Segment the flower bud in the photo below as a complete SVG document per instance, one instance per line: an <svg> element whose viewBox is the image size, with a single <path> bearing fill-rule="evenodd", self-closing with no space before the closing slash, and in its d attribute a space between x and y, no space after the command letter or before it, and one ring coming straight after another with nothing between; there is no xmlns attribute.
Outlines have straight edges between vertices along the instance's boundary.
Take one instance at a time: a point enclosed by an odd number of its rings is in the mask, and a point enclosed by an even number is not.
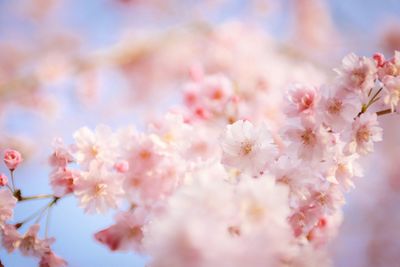
<svg viewBox="0 0 400 267"><path fill-rule="evenodd" d="M125 160L115 163L114 167L116 171L120 173L124 173L128 171L129 169L129 163L126 161Z"/></svg>
<svg viewBox="0 0 400 267"><path fill-rule="evenodd" d="M6 175L2 173L0 175L0 186L6 186L8 183L8 179Z"/></svg>
<svg viewBox="0 0 400 267"><path fill-rule="evenodd" d="M10 149L7 149L5 152L4 157L4 161L6 165L10 171L14 171L23 160L23 159L21 155L18 151Z"/></svg>

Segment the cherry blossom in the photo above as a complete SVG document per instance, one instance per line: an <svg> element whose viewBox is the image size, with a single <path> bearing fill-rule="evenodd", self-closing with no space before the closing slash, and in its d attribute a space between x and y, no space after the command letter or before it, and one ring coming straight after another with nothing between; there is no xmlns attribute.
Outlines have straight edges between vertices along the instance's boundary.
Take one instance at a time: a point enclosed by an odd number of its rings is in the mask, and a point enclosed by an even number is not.
<svg viewBox="0 0 400 267"><path fill-rule="evenodd" d="M84 166L89 166L92 160L97 160L101 161L105 163L112 163L117 155L117 141L112 133L112 129L104 125L101 125L95 128L97 129L93 132L88 128L84 127L78 130L74 134L74 138L76 142L75 147L75 155L76 161Z"/></svg>
<svg viewBox="0 0 400 267"><path fill-rule="evenodd" d="M221 139L221 147L223 151L221 162L228 166L237 168L240 170L251 174L257 176L263 171L265 167L273 161L276 154L276 149L272 138L265 126L258 128L254 127L249 121L244 121L240 120L231 125L228 125Z"/></svg>
<svg viewBox="0 0 400 267"><path fill-rule="evenodd" d="M28 230L21 238L19 241L19 245L18 247L22 255L27 256L31 256L40 257L47 251L49 246L54 240L50 239L46 239L42 240L37 237L40 226L37 224L33 224Z"/></svg>
<svg viewBox="0 0 400 267"><path fill-rule="evenodd" d="M307 119L301 120L300 125L291 127L288 128L285 133L290 141L288 149L291 153L296 153L297 157L302 160L311 161L318 159L324 158L328 148L327 145L330 138L330 134L324 127L313 120Z"/></svg>
<svg viewBox="0 0 400 267"><path fill-rule="evenodd" d="M287 107L286 112L288 116L296 116L301 115L306 116L313 115L320 99L320 95L318 90L314 88L300 85L296 85L296 87L292 89L289 93L288 99L290 103Z"/></svg>
<svg viewBox="0 0 400 267"><path fill-rule="evenodd" d="M321 107L325 112L321 115L323 115L323 121L330 127L337 132L341 131L348 126L361 110L361 104L360 99L338 89L335 90L330 88L326 88L325 92L326 92L321 101Z"/></svg>
<svg viewBox="0 0 400 267"><path fill-rule="evenodd" d="M56 168L50 175L50 183L54 192L54 195L58 197L62 197L63 196L74 192L75 186L75 181L79 176L79 172L65 168Z"/></svg>
<svg viewBox="0 0 400 267"><path fill-rule="evenodd" d="M119 174L111 171L103 164L96 161L92 161L87 172L81 172L79 176L74 183L74 193L79 198L80 204L88 213L104 213L111 208L117 208L120 200L123 194L122 185L122 180Z"/></svg>
<svg viewBox="0 0 400 267"><path fill-rule="evenodd" d="M384 100L385 104L389 105L393 111L395 110L399 102L400 98L400 76L394 77L389 75L384 77L383 82L386 93Z"/></svg>
<svg viewBox="0 0 400 267"><path fill-rule="evenodd" d="M113 251L119 250L122 251L126 250L141 251L141 243L143 236L142 228L146 221L146 212L140 208L136 208L132 211L123 212L119 213L116 217L116 223L110 227L95 234L95 238L100 242L106 245Z"/></svg>
<svg viewBox="0 0 400 267"><path fill-rule="evenodd" d="M41 257L41 259L39 263L39 267L64 267L68 265L67 262L58 256L52 251L46 251Z"/></svg>
<svg viewBox="0 0 400 267"><path fill-rule="evenodd" d="M377 71L375 62L371 59L366 57L360 57L352 53L344 58L342 62L342 68L336 70L342 86L344 86L347 90L357 92L364 94L368 93L369 90L374 87L376 75Z"/></svg>
<svg viewBox="0 0 400 267"><path fill-rule="evenodd" d="M0 226L1 226L7 221L12 218L13 214L13 210L16 206L17 200L9 190L5 189L1 189L0 192Z"/></svg>
<svg viewBox="0 0 400 267"><path fill-rule="evenodd" d="M17 249L18 249L22 237L15 227L16 226L12 225L6 224L1 230L1 235L2 243L3 247L7 250L8 253L10 253Z"/></svg>
<svg viewBox="0 0 400 267"><path fill-rule="evenodd" d="M349 145L350 151L356 152L362 155L364 155L373 151L373 143L375 142L382 141L382 128L380 128L378 123L376 114L367 113L360 116L356 118L352 126L352 141Z"/></svg>

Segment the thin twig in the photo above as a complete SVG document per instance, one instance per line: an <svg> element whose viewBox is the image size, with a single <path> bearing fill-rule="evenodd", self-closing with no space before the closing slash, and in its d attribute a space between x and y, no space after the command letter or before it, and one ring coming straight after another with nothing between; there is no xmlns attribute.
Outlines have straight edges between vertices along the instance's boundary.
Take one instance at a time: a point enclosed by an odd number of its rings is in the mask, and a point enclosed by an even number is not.
<svg viewBox="0 0 400 267"><path fill-rule="evenodd" d="M17 190L16 189L14 181L14 170L10 170L10 172L12 183L13 191Z"/></svg>
<svg viewBox="0 0 400 267"><path fill-rule="evenodd" d="M52 198L55 196L51 194L45 194L43 195L39 195L24 197L20 197L22 198L18 201L23 201L34 200L41 199Z"/></svg>
<svg viewBox="0 0 400 267"><path fill-rule="evenodd" d="M392 109L388 108L390 109L387 109L376 112L377 116L381 116L387 114L389 114L395 111L392 111Z"/></svg>
<svg viewBox="0 0 400 267"><path fill-rule="evenodd" d="M45 211L48 207L48 204L45 204L47 205L43 207L38 210L32 214L22 221L16 224L18 226L17 228L21 227L24 224L28 222L33 219L41 213Z"/></svg>
<svg viewBox="0 0 400 267"><path fill-rule="evenodd" d="M46 239L48 237L49 225L51 216L52 206L51 206L48 211L47 214L45 228L45 235Z"/></svg>

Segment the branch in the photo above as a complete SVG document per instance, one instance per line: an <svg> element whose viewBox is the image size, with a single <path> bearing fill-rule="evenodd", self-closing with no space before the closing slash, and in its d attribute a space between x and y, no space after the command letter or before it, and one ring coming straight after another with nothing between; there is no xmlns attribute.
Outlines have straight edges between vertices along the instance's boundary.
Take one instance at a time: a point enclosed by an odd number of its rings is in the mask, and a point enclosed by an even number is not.
<svg viewBox="0 0 400 267"><path fill-rule="evenodd" d="M395 112L395 110L391 111L393 110L390 108L388 109L387 109L376 112L377 116L381 116L387 114L389 114Z"/></svg>

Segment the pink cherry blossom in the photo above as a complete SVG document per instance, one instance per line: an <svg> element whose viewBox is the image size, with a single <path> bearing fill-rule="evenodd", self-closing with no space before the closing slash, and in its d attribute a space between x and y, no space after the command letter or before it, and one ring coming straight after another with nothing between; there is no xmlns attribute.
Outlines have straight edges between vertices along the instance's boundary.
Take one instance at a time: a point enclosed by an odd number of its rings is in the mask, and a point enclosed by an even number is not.
<svg viewBox="0 0 400 267"><path fill-rule="evenodd" d="M54 195L58 197L62 197L63 196L74 192L75 185L75 181L79 175L78 171L66 169L61 167L53 171L50 175L50 183L54 192Z"/></svg>
<svg viewBox="0 0 400 267"><path fill-rule="evenodd" d="M255 179L244 177L239 183L236 191L235 186L224 181L227 174L218 168L212 168L214 174L210 178L206 171L195 173L191 183L182 187L170 200L164 213L145 228L145 237L144 244L151 257L151 266L159 267L170 266L232 266L237 267L249 264L253 266L262 266L266 263L276 266L285 256L292 256L287 250L293 241L286 218L290 214L287 205L287 190L281 186L276 186L272 177L265 176ZM264 247L261 253L256 247ZM207 220L203 220L201 216L207 216ZM266 246L273 241L274 246ZM245 250L247 253L238 253ZM224 206L221 210L220 205Z"/></svg>
<svg viewBox="0 0 400 267"><path fill-rule="evenodd" d="M13 210L16 206L17 200L13 195L8 189L0 189L0 227L7 221L12 218L13 214Z"/></svg>
<svg viewBox="0 0 400 267"><path fill-rule="evenodd" d="M20 152L11 149L7 149L4 154L4 161L6 165L9 170L14 171L23 160L22 156L21 156Z"/></svg>
<svg viewBox="0 0 400 267"><path fill-rule="evenodd" d="M10 253L17 249L18 249L22 237L15 227L16 226L12 225L6 224L1 230L0 228L2 242L2 246L6 249L8 253Z"/></svg>
<svg viewBox="0 0 400 267"><path fill-rule="evenodd" d="M267 165L271 163L276 155L276 150L274 142L269 132L265 126L258 128L254 127L253 124L248 121L239 120L233 124L226 127L226 129L221 138L222 158L221 162L227 166L236 168L252 175L259 175Z"/></svg>
<svg viewBox="0 0 400 267"><path fill-rule="evenodd" d="M286 130L285 134L290 142L287 149L289 153L294 153L299 159L309 161L318 160L324 157L328 149L327 145L329 141L330 137L330 133L321 125L312 120L305 119L297 126L291 126Z"/></svg>
<svg viewBox="0 0 400 267"><path fill-rule="evenodd" d="M50 250L51 251L46 251L41 257L41 259L39 263L39 267L65 267L68 265L66 261L58 256L52 251Z"/></svg>
<svg viewBox="0 0 400 267"><path fill-rule="evenodd" d="M383 80L383 82L385 90L386 96L385 94L384 100L385 104L390 106L391 110L394 111L398 105L400 98L400 76L395 77L391 76L385 76Z"/></svg>
<svg viewBox="0 0 400 267"><path fill-rule="evenodd" d="M323 97L321 101L321 107L324 111L322 114L324 123L331 128L337 132L341 131L349 125L357 115L361 109L361 103L359 99L355 97L345 93L339 90L335 92L333 92L327 88L325 88L327 92Z"/></svg>
<svg viewBox="0 0 400 267"><path fill-rule="evenodd" d="M122 188L122 179L119 173L113 172L107 169L105 165L96 161L92 161L87 172L81 172L79 176L75 181L74 192L79 199L81 207L85 209L86 212L91 213L104 213L111 208L116 209L124 192Z"/></svg>
<svg viewBox="0 0 400 267"><path fill-rule="evenodd" d="M72 162L73 162L73 157L70 150L65 146L61 138L56 138L53 142L53 147L54 151L52 155L49 158L49 162L51 166L56 167L66 167L66 165Z"/></svg>
<svg viewBox="0 0 400 267"><path fill-rule="evenodd" d="M368 154L374 150L373 147L374 142L382 141L382 128L380 128L377 119L377 115L374 113L365 113L358 117L357 117L353 123L352 128L352 140L349 145L349 150L352 152L356 152L362 155Z"/></svg>
<svg viewBox="0 0 400 267"><path fill-rule="evenodd" d="M108 228L98 232L95 235L96 240L104 244L113 251L127 251L125 250L141 251L141 243L143 236L142 228L145 222L146 216L145 218L146 212L140 208L136 208L132 211L123 212L119 213L116 217L116 223Z"/></svg>
<svg viewBox="0 0 400 267"><path fill-rule="evenodd" d="M290 91L288 96L289 104L286 111L287 115L291 117L298 116L309 116L314 114L318 104L320 97L318 90L314 88L300 85L295 85L297 86Z"/></svg>
<svg viewBox="0 0 400 267"><path fill-rule="evenodd" d="M342 61L342 67L336 70L339 76L340 81L342 86L343 86L348 90L352 92L358 92L364 94L368 93L368 91L374 87L374 81L376 77L377 71L375 62L371 59L366 57L360 57L352 53L345 57Z"/></svg>
<svg viewBox="0 0 400 267"><path fill-rule="evenodd" d="M89 166L92 160L97 160L106 163L113 163L117 156L117 148L118 142L112 132L111 128L104 125L101 125L96 127L95 131L93 133L89 128L85 127L78 130L74 133L75 145L75 157L78 163L84 166Z"/></svg>
<svg viewBox="0 0 400 267"><path fill-rule="evenodd" d="M154 143L155 141L159 146L168 147L179 151L183 151L188 148L190 144L189 142L193 129L191 125L185 122L184 118L181 114L177 113L168 113L163 117L162 121L156 121L149 124L149 132L155 135L150 135Z"/></svg>
<svg viewBox="0 0 400 267"><path fill-rule="evenodd" d="M54 240L52 239L45 239L43 240L38 237L38 234L40 226L37 224L33 224L28 230L21 238L19 242L19 249L22 255L27 256L31 256L40 257L47 251L48 251L50 244L54 242Z"/></svg>

